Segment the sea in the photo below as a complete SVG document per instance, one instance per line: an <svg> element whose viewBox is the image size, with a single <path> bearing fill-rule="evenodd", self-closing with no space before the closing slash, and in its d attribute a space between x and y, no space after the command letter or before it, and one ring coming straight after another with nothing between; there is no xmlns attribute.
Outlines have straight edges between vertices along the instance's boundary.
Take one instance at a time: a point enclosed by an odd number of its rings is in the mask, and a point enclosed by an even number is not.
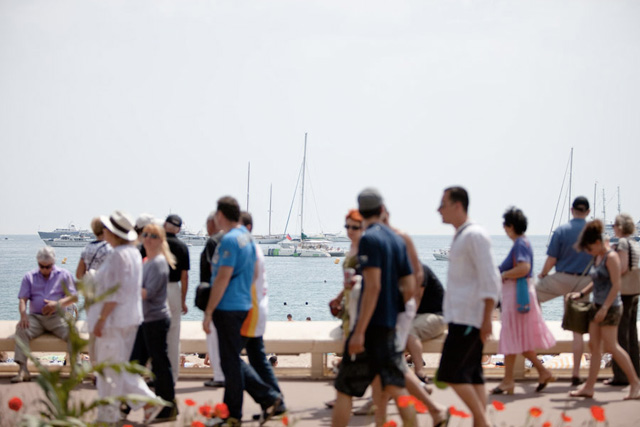
<svg viewBox="0 0 640 427"><path fill-rule="evenodd" d="M292 315L294 321L315 320L333 320L327 304L340 292L342 284L342 258L315 258L265 257L268 285L269 307L268 321L285 321L288 314ZM37 267L36 253L45 243L36 235L0 235L0 289L2 289L0 300L0 320L18 320L18 294L22 278L26 272ZM421 261L428 265L440 279L445 287L450 262L434 260L433 251L449 248L452 240L452 236L422 236L412 236ZM203 313L194 304L194 292L199 283L199 262L203 246L189 246L191 265L187 303L189 310L183 320L202 320ZM58 267L66 268L74 274L83 248L55 248ZM534 250L534 271L536 275L542 268L546 255L547 236L528 236ZM491 236L493 257L496 265L500 264L508 254L513 242L506 236ZM546 320L561 320L563 311L562 298L557 298L543 304L543 315ZM349 243L335 243L336 246L348 247Z"/></svg>

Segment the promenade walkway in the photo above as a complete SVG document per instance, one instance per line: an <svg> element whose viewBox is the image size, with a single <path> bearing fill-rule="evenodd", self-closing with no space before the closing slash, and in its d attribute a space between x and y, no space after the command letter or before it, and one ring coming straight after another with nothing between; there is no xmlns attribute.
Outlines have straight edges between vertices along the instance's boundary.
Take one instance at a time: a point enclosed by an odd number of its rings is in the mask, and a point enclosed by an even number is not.
<svg viewBox="0 0 640 427"><path fill-rule="evenodd" d="M548 420L552 426L579 426L593 420L590 407L596 405L602 407L609 426L636 427L640 424L640 401L622 401L628 388L605 386L598 382L594 399L576 399L568 397L568 392L573 389L568 381L553 383L542 393L535 393L536 382L532 381L522 381L517 384L514 396L489 396L489 402L496 400L506 405L504 411L497 411L489 406L492 418L496 426L522 426L526 424L530 408L535 407L542 409L542 414L529 426L541 426ZM311 380L281 379L280 384L290 411L288 415L289 425L304 426L330 426L332 412L322 404L336 396L330 380ZM222 401L223 389L203 388L202 379L181 379L177 386L177 394L181 407L181 422L186 422L192 416L197 415L198 406L204 404L214 404ZM42 395L36 383L9 384L9 377L0 378L0 425L14 425L10 420L14 413L8 409L7 402L12 396L19 396L25 403L24 409L33 412L37 401ZM466 411L462 403L449 387L445 390L435 390L431 397L447 407L454 406L460 410ZM259 407L245 394L243 425L258 426L257 422L251 420L251 415L259 412ZM95 389L89 382L76 389L75 398L89 400L97 395ZM349 425L358 426L373 425L373 416L353 416ZM452 417L449 426L468 427L472 425L470 419ZM141 425L142 415L139 411L130 415L129 419L121 424ZM418 415L418 425L428 427L432 425L430 415ZM401 424L395 405L389 405L390 418ZM199 405L187 409L184 399L191 399ZM273 427L283 425L282 420L275 419L266 424ZM562 423L561 416L563 411L572 418L571 422ZM156 425L165 426L191 425L175 422ZM492 379L487 385L488 390L498 384ZM354 407L359 407L365 401L356 398ZM606 425L592 423L588 426Z"/></svg>

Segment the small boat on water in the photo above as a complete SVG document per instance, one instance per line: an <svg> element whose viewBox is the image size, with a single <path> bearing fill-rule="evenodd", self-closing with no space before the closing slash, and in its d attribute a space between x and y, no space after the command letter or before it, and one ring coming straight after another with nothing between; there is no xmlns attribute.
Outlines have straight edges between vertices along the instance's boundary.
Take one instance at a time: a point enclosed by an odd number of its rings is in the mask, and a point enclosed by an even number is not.
<svg viewBox="0 0 640 427"><path fill-rule="evenodd" d="M92 236L84 235L66 235L66 234L59 237L50 239L43 239L43 240L47 246L56 247L85 247L89 243L95 240Z"/></svg>
<svg viewBox="0 0 640 427"><path fill-rule="evenodd" d="M433 255L436 260L443 261L448 261L449 259L450 250L448 249L441 249L433 251Z"/></svg>

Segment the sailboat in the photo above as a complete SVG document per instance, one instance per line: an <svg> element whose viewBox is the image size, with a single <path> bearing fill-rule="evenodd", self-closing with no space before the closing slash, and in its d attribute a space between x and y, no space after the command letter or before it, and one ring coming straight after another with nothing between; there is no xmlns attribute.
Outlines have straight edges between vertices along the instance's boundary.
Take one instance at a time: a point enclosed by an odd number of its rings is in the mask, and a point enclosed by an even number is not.
<svg viewBox="0 0 640 427"><path fill-rule="evenodd" d="M270 185L270 190L269 213L269 226L267 235L255 235L254 238L255 241L260 244L276 244L281 241L287 237L283 234L272 234L271 229L272 200L272 185Z"/></svg>

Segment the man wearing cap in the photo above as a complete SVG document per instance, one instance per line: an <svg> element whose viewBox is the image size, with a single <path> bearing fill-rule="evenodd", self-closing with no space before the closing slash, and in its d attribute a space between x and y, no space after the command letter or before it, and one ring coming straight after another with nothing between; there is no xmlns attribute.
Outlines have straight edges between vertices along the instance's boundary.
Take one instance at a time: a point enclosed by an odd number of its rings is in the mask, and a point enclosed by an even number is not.
<svg viewBox="0 0 640 427"><path fill-rule="evenodd" d="M19 306L20 320L16 327L16 338L21 340L29 349L29 341L49 331L59 338L66 341L69 334L68 326L62 315L64 310L59 310L73 303L76 299L75 283L72 274L66 270L58 268L55 264L55 250L50 247L43 247L37 253L38 268L29 272L23 277L19 293ZM20 347L16 344L14 360L19 366L19 374L11 379L12 383L29 381L30 377L27 367L27 357ZM27 305L29 305L29 313L27 313Z"/></svg>
<svg viewBox="0 0 640 427"><path fill-rule="evenodd" d="M345 350L335 382L337 394L332 417L332 426L346 426L349 422L353 396L361 397L370 383L374 389L375 402L377 406L386 405L385 398L377 391L382 390L397 401L400 396L408 394L405 388L405 366L402 353L396 350L396 322L399 312L404 311L404 305L414 294L415 282L404 241L381 221L385 210L382 197L377 190L369 188L362 191L358 197L359 211L362 216L365 231L359 243L358 256L363 279L362 291L356 324L345 344ZM398 408L405 425L416 425L415 412L410 408ZM375 420L381 424L384 420Z"/></svg>
<svg viewBox="0 0 640 427"><path fill-rule="evenodd" d="M588 199L580 195L573 202L571 211L573 219L557 228L554 232L548 247L546 260L541 272L538 276L539 280L536 284L537 298L541 304L556 297L565 295L571 292L579 292L590 283L591 279L586 273L592 258L587 252L577 252L574 247L577 240L586 223L586 218L590 212ZM574 333L573 346L573 356L574 364L572 372L572 385L576 386L583 382L579 375L580 364L584 346L582 334ZM549 273L555 266L555 274ZM588 297L583 297L582 301L588 301Z"/></svg>
<svg viewBox="0 0 640 427"><path fill-rule="evenodd" d="M445 189L438 211L442 218L443 223L453 225L456 231L451 245L447 285L443 303L443 312L445 320L448 324L448 332L443 348L437 375L438 380L449 384L472 412L474 426L491 425L486 412L487 399L481 362L484 342L491 335L492 327L491 315L499 296L501 284L499 273L491 253L490 235L480 226L468 218L469 196L464 188L455 186Z"/></svg>
<svg viewBox="0 0 640 427"><path fill-rule="evenodd" d="M169 279L167 290L167 299L169 306L171 317L171 323L167 338L169 360L171 364L174 380L174 384L178 379L180 363L180 329L181 315L187 313L186 297L188 288L188 271L190 267L189 251L187 245L176 236L180 231L182 224L182 220L177 214L170 214L165 221L164 226L170 251L176 257L176 265L175 269L170 268Z"/></svg>

